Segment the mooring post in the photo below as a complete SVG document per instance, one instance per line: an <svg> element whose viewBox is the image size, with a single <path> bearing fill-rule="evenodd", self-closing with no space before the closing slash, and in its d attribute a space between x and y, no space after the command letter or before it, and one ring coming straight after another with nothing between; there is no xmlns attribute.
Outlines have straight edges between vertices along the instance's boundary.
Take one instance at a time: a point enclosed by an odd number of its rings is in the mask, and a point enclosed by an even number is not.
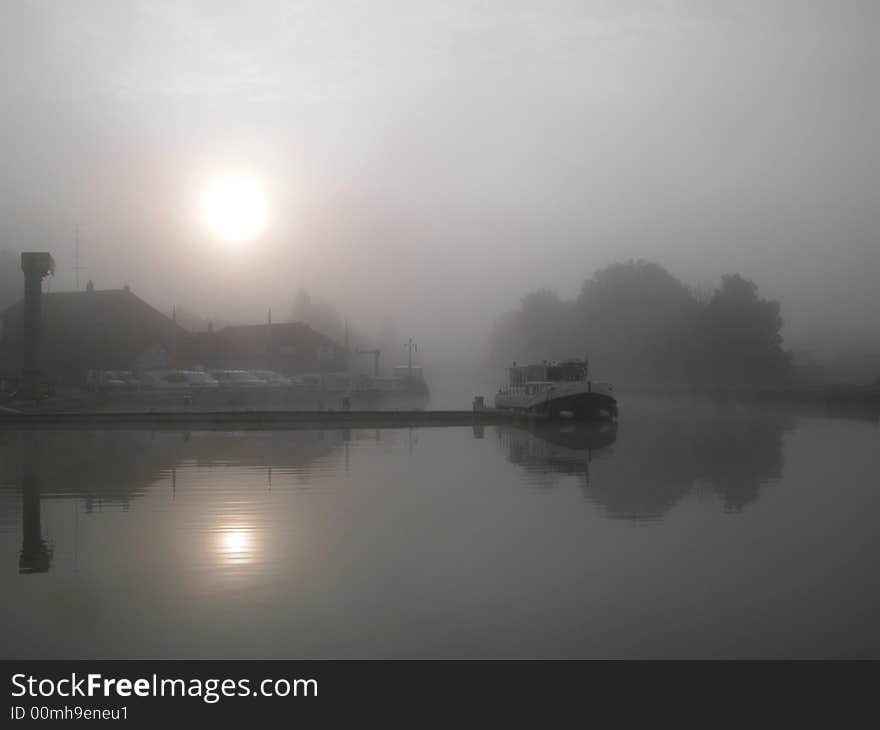
<svg viewBox="0 0 880 730"><path fill-rule="evenodd" d="M21 257L21 267L24 274L23 331L23 363L21 384L19 398L36 400L40 394L40 378L41 306L42 280L46 275L54 272L54 260L48 252L22 252Z"/></svg>

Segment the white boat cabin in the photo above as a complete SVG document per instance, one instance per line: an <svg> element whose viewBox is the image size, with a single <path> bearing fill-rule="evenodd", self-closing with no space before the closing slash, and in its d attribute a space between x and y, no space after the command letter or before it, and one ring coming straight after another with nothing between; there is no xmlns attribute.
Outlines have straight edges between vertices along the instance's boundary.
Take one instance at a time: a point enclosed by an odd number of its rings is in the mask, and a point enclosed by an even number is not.
<svg viewBox="0 0 880 730"><path fill-rule="evenodd" d="M582 382L587 380L588 374L588 366L586 361L574 360L562 362L546 362L539 364L516 366L509 368L509 385L514 386L523 386L530 383Z"/></svg>

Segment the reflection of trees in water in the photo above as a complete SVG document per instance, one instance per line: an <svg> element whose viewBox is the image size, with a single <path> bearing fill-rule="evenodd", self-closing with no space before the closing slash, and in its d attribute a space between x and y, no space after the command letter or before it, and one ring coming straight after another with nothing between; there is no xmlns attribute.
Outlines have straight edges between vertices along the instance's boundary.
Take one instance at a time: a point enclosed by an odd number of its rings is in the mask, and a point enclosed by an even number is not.
<svg viewBox="0 0 880 730"><path fill-rule="evenodd" d="M761 486L767 482L779 479L783 471L782 439L787 424L783 418L765 415L747 420L735 419L720 419L712 421L696 438L697 452L701 460L701 476L705 475L716 493L722 498L726 510L739 511L747 504L757 499Z"/></svg>
<svg viewBox="0 0 880 730"><path fill-rule="evenodd" d="M19 563L21 573L47 572L51 563L52 544L44 538L41 522L41 500L56 498L80 498L88 513L106 503L127 506L178 465L188 462L201 466L228 465L296 471L307 478L311 464L331 454L349 438L344 431L217 432L39 430L35 431L0 431L0 483L8 495L9 487L20 485L21 500L3 499L0 503L0 523L13 523L21 516L23 540Z"/></svg>
<svg viewBox="0 0 880 730"><path fill-rule="evenodd" d="M708 488L718 494L727 510L738 511L757 498L762 485L781 476L783 468L782 439L789 422L778 414L753 410L697 406L684 410L645 409L629 411L614 435L618 438L613 451L598 451L585 433L573 432L566 443L561 443L559 435L547 429L543 431L498 427L510 460L526 469L534 481L548 485L556 483L559 474L579 475L586 498L602 507L605 514L612 518L637 519L659 519L677 503L699 488ZM599 452L612 454L592 464Z"/></svg>

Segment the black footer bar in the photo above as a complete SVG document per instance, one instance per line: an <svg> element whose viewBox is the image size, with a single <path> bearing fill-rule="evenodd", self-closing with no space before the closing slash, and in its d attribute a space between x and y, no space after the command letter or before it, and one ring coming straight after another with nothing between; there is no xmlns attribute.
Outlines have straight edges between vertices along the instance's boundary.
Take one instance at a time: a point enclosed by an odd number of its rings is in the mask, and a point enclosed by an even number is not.
<svg viewBox="0 0 880 730"><path fill-rule="evenodd" d="M574 716L580 723L605 717L631 721L639 716L657 721L696 718L711 722L739 717L747 721L766 720L771 709L789 721L796 715L840 721L869 706L879 667L875 662L675 662L541 661L216 661L1 661L7 700L3 725L43 720L140 723L175 722L221 723L348 719L362 722L382 720L418 725L441 720L468 725L479 716L496 721L534 719L546 723Z"/></svg>

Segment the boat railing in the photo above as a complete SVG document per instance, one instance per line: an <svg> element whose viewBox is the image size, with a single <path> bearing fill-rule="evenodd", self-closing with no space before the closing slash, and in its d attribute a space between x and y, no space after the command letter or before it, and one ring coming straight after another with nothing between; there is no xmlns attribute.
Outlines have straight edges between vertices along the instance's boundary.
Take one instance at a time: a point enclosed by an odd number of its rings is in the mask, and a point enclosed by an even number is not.
<svg viewBox="0 0 880 730"><path fill-rule="evenodd" d="M519 396L532 396L546 391L554 387L555 383L548 381L536 381L520 385L511 385L501 386L498 391L500 395Z"/></svg>

